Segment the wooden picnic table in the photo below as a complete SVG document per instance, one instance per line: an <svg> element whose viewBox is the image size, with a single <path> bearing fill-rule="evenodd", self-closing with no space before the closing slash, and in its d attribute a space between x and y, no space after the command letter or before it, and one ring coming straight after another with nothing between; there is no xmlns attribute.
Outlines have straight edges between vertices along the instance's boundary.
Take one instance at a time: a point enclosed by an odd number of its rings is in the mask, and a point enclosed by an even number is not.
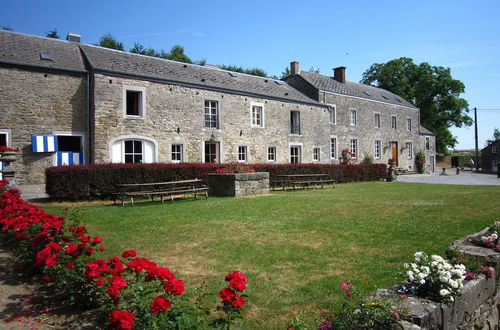
<svg viewBox="0 0 500 330"><path fill-rule="evenodd" d="M277 177L278 179L273 186L281 186L285 191L287 186L292 186L293 190L295 190L297 185L301 185L304 189L309 186L314 185L315 190L319 184L323 188L325 183L326 184L332 183L335 189L336 180L331 179L329 174L309 173L311 174L300 174L278 175Z"/></svg>
<svg viewBox="0 0 500 330"><path fill-rule="evenodd" d="M118 192L114 193L114 202L116 206L116 198L120 197L123 206L125 206L125 197L130 197L132 205L134 205L134 196L138 196L147 195L151 196L151 200L153 203L155 195L159 195L162 203L164 200L164 196L170 196L172 202L175 195L179 194L194 193L194 197L197 198L198 193L202 192L205 193L206 198L208 198L208 188L204 185L202 180L198 179L190 179L188 180L183 180L163 182L143 183L134 183L118 184L116 185Z"/></svg>

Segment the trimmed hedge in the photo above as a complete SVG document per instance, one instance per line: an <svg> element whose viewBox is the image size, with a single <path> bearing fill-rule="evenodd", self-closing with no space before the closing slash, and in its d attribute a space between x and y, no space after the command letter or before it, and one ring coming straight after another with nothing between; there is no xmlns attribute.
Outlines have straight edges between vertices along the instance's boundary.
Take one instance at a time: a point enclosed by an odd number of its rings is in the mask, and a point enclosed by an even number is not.
<svg viewBox="0 0 500 330"><path fill-rule="evenodd" d="M126 183L164 182L198 178L206 181L208 173L213 173L219 168L223 167L223 164L190 163L172 164L157 163L153 164L106 164L87 166L80 165L52 167L46 168L46 191L51 199L73 201L95 199L109 199L116 190L115 185ZM380 180L385 178L387 174L386 164L370 164L348 165L326 164L251 164L257 172L269 172L271 182L279 175L289 174L326 173L331 175L337 182L366 181Z"/></svg>

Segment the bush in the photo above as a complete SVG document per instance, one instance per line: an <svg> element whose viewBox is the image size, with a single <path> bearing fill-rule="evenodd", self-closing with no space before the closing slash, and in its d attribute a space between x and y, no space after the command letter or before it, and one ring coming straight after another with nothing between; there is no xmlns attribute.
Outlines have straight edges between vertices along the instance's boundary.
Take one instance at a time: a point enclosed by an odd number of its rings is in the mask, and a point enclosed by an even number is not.
<svg viewBox="0 0 500 330"><path fill-rule="evenodd" d="M46 191L50 198L57 200L68 200L72 201L94 199L110 199L115 191L115 184L176 181L180 180L197 178L206 181L208 173L214 173L219 169L226 168L224 164L187 163L177 164L157 164L107 164L87 166L83 165L51 167L46 169ZM276 180L277 175L297 174L324 173L328 174L338 182L363 181L381 180L385 178L387 169L385 164L370 164L348 165L326 164L251 164L256 172L269 172L271 181Z"/></svg>
<svg viewBox="0 0 500 330"><path fill-rule="evenodd" d="M471 155L453 155L455 156L451 156L451 163L452 167L457 167L461 168L468 167L474 167L475 156Z"/></svg>

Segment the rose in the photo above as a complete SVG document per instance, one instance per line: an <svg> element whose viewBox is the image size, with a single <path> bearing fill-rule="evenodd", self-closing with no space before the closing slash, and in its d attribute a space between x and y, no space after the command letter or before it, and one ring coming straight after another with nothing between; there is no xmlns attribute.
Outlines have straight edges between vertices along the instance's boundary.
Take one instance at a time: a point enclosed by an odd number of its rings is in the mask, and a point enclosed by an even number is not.
<svg viewBox="0 0 500 330"><path fill-rule="evenodd" d="M110 315L108 319L113 329L132 329L132 328L134 324L134 315L133 313L121 310L113 310Z"/></svg>
<svg viewBox="0 0 500 330"><path fill-rule="evenodd" d="M163 297L162 296L158 296L151 302L150 306L150 310L153 314L157 314L164 310L170 309L171 305L170 301Z"/></svg>
<svg viewBox="0 0 500 330"><path fill-rule="evenodd" d="M183 293L185 289L184 284L182 280L174 279L169 281L164 284L164 289L165 291L173 294L174 295L179 295Z"/></svg>
<svg viewBox="0 0 500 330"><path fill-rule="evenodd" d="M134 250L127 250L123 252L122 257L127 258L132 257L130 258L135 258L137 256L137 252Z"/></svg>

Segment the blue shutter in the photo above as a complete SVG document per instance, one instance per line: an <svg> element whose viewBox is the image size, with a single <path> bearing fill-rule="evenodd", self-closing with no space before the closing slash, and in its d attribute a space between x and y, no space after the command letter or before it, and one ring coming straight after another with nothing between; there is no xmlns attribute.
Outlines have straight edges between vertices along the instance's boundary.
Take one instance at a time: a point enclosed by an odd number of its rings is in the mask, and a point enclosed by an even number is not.
<svg viewBox="0 0 500 330"><path fill-rule="evenodd" d="M57 137L54 135L32 135L32 151L35 152L57 152L58 148Z"/></svg>
<svg viewBox="0 0 500 330"><path fill-rule="evenodd" d="M57 152L57 164L58 166L67 165L84 165L83 152Z"/></svg>

